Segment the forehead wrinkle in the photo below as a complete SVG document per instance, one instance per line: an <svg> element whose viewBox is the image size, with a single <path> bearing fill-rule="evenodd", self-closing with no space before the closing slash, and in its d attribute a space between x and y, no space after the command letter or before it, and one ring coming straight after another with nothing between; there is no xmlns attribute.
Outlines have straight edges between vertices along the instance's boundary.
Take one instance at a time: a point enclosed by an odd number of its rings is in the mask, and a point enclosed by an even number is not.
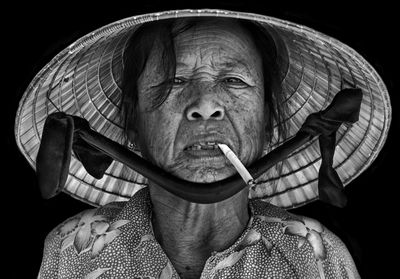
<svg viewBox="0 0 400 279"><path fill-rule="evenodd" d="M244 70L249 76L252 72L251 68L247 62L242 59L238 58L233 58L229 57L226 61L212 61L212 67L217 70L225 70L230 71L238 69L239 70Z"/></svg>
<svg viewBox="0 0 400 279"><path fill-rule="evenodd" d="M219 52L233 50L237 52L248 52L253 43L246 32L237 31L240 33L235 32L235 30L228 30L223 28L222 26L212 27L204 28L207 26L196 26L198 27L186 31L178 35L174 40L175 46L178 54L187 55L190 53L196 52L203 56L202 51L210 51L214 48L218 48ZM231 46L234 41L235 47Z"/></svg>
<svg viewBox="0 0 400 279"><path fill-rule="evenodd" d="M215 37L203 36L202 35L203 39L199 37L195 37L189 40L186 38L181 38L175 41L176 51L177 55L185 56L189 55L198 54L203 58L208 56L206 54L216 52L221 54L232 51L238 54L241 53L247 53L252 50L252 44L243 41L239 38L231 37L230 39L222 36L220 37Z"/></svg>
<svg viewBox="0 0 400 279"><path fill-rule="evenodd" d="M177 59L177 70L184 72L188 71L200 71L207 68L215 72L241 71L245 75L253 76L256 70L253 66L258 65L257 57L259 54L254 45L254 43L247 33L239 26L232 30L232 26L220 25L212 26L208 24L203 24L188 30L178 35L175 39L175 43Z"/></svg>
<svg viewBox="0 0 400 279"><path fill-rule="evenodd" d="M182 58L183 61L178 60L176 66L178 70L185 70L187 69L200 71L208 68L216 72L220 72L236 70L243 70L246 74L251 75L255 70L250 66L256 61L251 61L254 59L248 59L241 57L237 57L237 55L230 56L224 55L219 55L213 52L212 56L218 56L214 60L213 57L209 58L206 64L204 64L201 62L204 58L204 53L200 52L200 56L193 56L197 59L194 64L188 63L183 62L186 60Z"/></svg>

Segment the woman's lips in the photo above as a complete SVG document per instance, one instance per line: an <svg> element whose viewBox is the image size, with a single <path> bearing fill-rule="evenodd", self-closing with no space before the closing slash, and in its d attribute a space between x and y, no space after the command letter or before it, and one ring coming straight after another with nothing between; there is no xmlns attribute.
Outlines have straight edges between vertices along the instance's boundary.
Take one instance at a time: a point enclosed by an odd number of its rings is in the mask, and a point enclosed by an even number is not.
<svg viewBox="0 0 400 279"><path fill-rule="evenodd" d="M223 153L217 145L222 143L222 141L201 141L191 144L184 148L184 152L193 156L198 158L201 157L217 157L221 156L224 157Z"/></svg>
<svg viewBox="0 0 400 279"><path fill-rule="evenodd" d="M233 143L230 139L231 137L226 134L216 133L218 132L213 132L209 133L192 134L182 142L183 148L179 150L181 150L183 156L188 156L192 159L206 159L208 158L219 161L220 159L225 160L225 156L218 146L218 144L225 144L233 150L237 149L233 147Z"/></svg>
<svg viewBox="0 0 400 279"><path fill-rule="evenodd" d="M211 150L218 149L218 142L212 141L214 142L201 142L195 143L189 146L185 147L184 151L192 151L207 150Z"/></svg>

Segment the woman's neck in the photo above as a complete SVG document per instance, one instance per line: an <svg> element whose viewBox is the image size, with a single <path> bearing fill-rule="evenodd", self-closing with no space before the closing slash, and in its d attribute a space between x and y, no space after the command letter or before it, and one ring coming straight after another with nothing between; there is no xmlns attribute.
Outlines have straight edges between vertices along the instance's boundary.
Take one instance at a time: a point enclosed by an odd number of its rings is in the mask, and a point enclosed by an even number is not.
<svg viewBox="0 0 400 279"><path fill-rule="evenodd" d="M232 245L241 234L246 227L249 219L248 202L248 189L244 190L232 197L222 202L211 204L199 204L191 203L180 198L155 185L150 185L150 195L153 208L152 222L155 236L176 269L182 278L199 278L205 263L213 251L222 251Z"/></svg>

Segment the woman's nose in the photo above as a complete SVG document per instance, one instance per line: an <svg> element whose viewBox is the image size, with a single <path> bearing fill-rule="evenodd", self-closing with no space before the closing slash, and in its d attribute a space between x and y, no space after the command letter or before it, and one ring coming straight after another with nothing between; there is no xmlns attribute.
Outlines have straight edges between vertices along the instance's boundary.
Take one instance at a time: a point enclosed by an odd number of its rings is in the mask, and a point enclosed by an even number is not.
<svg viewBox="0 0 400 279"><path fill-rule="evenodd" d="M186 116L189 121L204 120L221 120L225 117L225 112L224 107L217 103L217 100L210 94L206 94L208 95L203 96L196 102L190 106L188 108L186 112Z"/></svg>

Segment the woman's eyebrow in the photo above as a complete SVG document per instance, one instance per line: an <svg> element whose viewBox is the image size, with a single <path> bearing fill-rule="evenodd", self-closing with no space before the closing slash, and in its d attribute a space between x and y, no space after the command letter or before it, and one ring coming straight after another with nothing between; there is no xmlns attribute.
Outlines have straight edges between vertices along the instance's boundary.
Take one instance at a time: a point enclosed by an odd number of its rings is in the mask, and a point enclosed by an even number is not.
<svg viewBox="0 0 400 279"><path fill-rule="evenodd" d="M245 74L251 75L251 73L255 70L249 64L244 61L240 59L229 59L231 60L221 61L211 61L211 68L217 71L220 70L231 70L236 69L243 70L247 73ZM191 65L187 64L183 62L176 62L176 68L179 69L184 69L191 68Z"/></svg>
<svg viewBox="0 0 400 279"><path fill-rule="evenodd" d="M234 59L236 60L231 60L213 63L213 68L221 70L221 69L226 70L234 70L232 69L244 70L247 75L251 76L251 73L254 72L255 68L250 66L249 64L239 59Z"/></svg>

